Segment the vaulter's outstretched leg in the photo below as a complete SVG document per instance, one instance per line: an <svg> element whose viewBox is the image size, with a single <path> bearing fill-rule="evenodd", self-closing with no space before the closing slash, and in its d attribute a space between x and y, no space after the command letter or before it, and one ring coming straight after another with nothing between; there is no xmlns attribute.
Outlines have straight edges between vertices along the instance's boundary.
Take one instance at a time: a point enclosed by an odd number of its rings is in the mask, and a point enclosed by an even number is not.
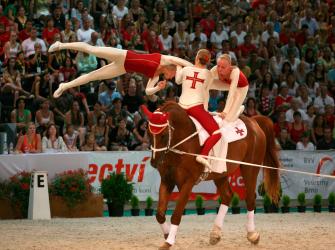
<svg viewBox="0 0 335 250"><path fill-rule="evenodd" d="M59 85L58 89L53 94L54 98L58 98L64 91L87 83L92 81L110 79L121 75L126 73L125 68L124 70L123 64L121 67L120 65L113 62L97 70L91 72L87 74L81 76L67 83L63 83Z"/></svg>
<svg viewBox="0 0 335 250"><path fill-rule="evenodd" d="M84 52L86 53L95 55L96 57L103 58L116 63L124 64L124 62L126 55L127 51L125 50L115 48L111 47L99 47L90 45L84 42L83 42L62 43L57 41L58 42L56 42L50 46L49 51L50 52L67 49L75 50Z"/></svg>

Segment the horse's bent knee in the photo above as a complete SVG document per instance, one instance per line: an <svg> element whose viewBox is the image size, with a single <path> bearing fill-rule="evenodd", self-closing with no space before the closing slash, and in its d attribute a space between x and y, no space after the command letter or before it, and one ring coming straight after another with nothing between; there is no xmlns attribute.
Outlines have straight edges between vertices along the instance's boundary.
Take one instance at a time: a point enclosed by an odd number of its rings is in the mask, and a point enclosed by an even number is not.
<svg viewBox="0 0 335 250"><path fill-rule="evenodd" d="M156 219L159 224L163 224L166 220L165 213L158 211L157 211L156 215Z"/></svg>

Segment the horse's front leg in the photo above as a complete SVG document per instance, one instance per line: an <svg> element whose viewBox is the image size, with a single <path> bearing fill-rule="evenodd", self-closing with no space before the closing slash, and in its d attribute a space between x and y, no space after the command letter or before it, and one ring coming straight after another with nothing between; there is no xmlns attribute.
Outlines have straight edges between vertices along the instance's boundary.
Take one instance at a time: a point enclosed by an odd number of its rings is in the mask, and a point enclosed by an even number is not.
<svg viewBox="0 0 335 250"><path fill-rule="evenodd" d="M174 187L174 185L168 185L162 181L160 185L159 192L159 198L157 210L156 217L157 222L159 223L161 228L164 235L164 238L167 239L170 230L170 226L166 221L166 212L169 199L169 197Z"/></svg>
<svg viewBox="0 0 335 250"><path fill-rule="evenodd" d="M163 250L168 250L175 242L175 240L179 224L180 224L181 218L186 205L194 183L190 181L186 183L181 187L180 194L179 198L177 202L176 207L171 218L171 224L169 233L167 238L163 245L158 249Z"/></svg>

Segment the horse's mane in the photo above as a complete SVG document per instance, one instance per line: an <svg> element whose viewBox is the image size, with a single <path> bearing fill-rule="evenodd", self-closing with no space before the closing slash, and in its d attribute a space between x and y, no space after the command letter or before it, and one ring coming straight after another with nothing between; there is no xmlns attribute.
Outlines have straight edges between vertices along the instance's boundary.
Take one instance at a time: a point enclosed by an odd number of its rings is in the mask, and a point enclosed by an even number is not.
<svg viewBox="0 0 335 250"><path fill-rule="evenodd" d="M163 104L163 106L159 109L162 111L170 112L172 111L181 112L179 113L184 112L185 112L183 108L179 107L181 106L176 103L177 102L172 101L168 101Z"/></svg>

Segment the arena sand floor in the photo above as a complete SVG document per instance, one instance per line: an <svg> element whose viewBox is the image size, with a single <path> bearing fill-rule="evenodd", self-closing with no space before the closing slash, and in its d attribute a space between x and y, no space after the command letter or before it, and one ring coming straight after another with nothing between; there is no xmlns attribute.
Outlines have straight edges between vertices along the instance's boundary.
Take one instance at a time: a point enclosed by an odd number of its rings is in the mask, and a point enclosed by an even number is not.
<svg viewBox="0 0 335 250"><path fill-rule="evenodd" d="M65 219L54 219L47 221L17 220L0 220L0 249L107 249L124 250L133 249L157 249L164 241L158 225L153 217L131 217L113 218L103 217L105 218ZM256 214L256 227L262 236L259 243L256 247L247 242L245 228L246 214L234 215L228 214L225 219L222 240L215 246L208 245L209 234L215 215L209 214L202 216L190 215L184 216L178 232L176 245L172 249L251 249L335 249L335 213L324 212L320 214L309 212L305 214L292 213L288 214Z"/></svg>

